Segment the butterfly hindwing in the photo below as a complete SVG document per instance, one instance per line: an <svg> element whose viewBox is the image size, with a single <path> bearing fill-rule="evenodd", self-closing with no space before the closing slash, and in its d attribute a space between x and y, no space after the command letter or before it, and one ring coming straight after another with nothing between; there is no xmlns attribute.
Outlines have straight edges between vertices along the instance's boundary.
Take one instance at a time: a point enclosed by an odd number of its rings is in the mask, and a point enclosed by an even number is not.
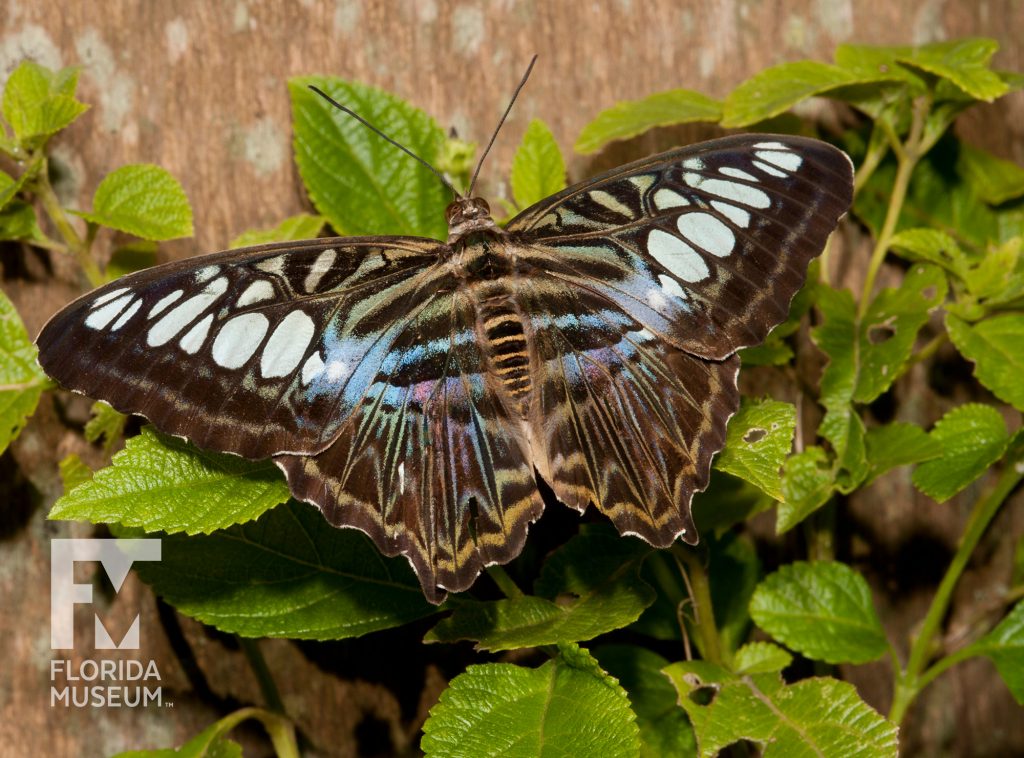
<svg viewBox="0 0 1024 758"><path fill-rule="evenodd" d="M772 327L786 318L790 300L805 280L808 262L818 254L852 198L852 166L843 152L817 140L777 135L743 135L711 141L638 161L562 191L519 214L507 227L526 243L523 258L572 285L599 293L660 337L696 356L722 360L742 347L760 343Z"/></svg>
<svg viewBox="0 0 1024 758"><path fill-rule="evenodd" d="M201 446L260 459L282 452L312 453L324 448L337 435L388 351L389 343L435 286L436 241L411 238L313 240L241 250L167 264L129 275L91 292L63 310L45 326L38 339L42 367L66 387L107 401L122 411L144 415L165 432L186 437Z"/></svg>

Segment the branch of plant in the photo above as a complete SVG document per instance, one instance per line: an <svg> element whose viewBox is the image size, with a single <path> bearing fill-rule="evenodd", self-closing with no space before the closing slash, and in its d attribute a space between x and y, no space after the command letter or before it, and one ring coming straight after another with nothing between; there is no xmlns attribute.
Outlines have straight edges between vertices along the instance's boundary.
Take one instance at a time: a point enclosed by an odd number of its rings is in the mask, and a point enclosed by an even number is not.
<svg viewBox="0 0 1024 758"><path fill-rule="evenodd" d="M941 660L926 674L922 675L932 649L933 641L940 628L949 608L955 588L976 546L1003 503L1024 477L1024 441L1017 440L1004 457L1003 469L994 487L974 504L965 529L955 553L934 597L917 636L913 641L905 669L897 674L894 698L889 720L900 724L911 703L924 686L953 663L946 664ZM951 654L961 661L969 647Z"/></svg>
<svg viewBox="0 0 1024 758"><path fill-rule="evenodd" d="M283 716L287 715L283 703L269 667L266 662L259 645L259 639L237 636L238 641L256 678L268 709Z"/></svg>
<svg viewBox="0 0 1024 758"><path fill-rule="evenodd" d="M721 665L729 666L731 662L722 646L719 631L715 622L708 574L701 553L678 542L671 547L672 555L680 565L680 570L685 572L691 593L693 617L695 621L696 645L704 660Z"/></svg>
<svg viewBox="0 0 1024 758"><path fill-rule="evenodd" d="M503 566L495 564L486 568L487 573L506 597L510 599L516 599L524 597L524 593L509 575Z"/></svg>
<svg viewBox="0 0 1024 758"><path fill-rule="evenodd" d="M263 709L250 707L241 709L225 717L217 722L216 738L223 737L243 721L252 718L258 720L263 725L271 739L276 755L280 758L299 758L300 754L298 748L294 727L291 722L279 715Z"/></svg>

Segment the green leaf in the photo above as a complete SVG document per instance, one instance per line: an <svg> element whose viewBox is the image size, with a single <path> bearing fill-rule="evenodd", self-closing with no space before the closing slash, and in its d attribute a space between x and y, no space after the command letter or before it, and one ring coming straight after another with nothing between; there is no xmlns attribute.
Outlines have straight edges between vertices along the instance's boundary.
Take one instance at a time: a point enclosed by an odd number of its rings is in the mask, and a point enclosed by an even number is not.
<svg viewBox="0 0 1024 758"><path fill-rule="evenodd" d="M1013 162L1000 159L988 152L965 143L961 143L961 165L966 175L974 185L981 199L991 205L997 205L1024 195L1024 169Z"/></svg>
<svg viewBox="0 0 1024 758"><path fill-rule="evenodd" d="M113 758L242 758L242 749L240 745L226 736L238 725L248 719L258 720L270 736L278 755L295 754L294 727L281 716L260 709L250 707L241 709L229 714L208 727L177 749L134 750L116 754Z"/></svg>
<svg viewBox="0 0 1024 758"><path fill-rule="evenodd" d="M631 624L654 601L655 593L639 576L640 564L651 550L639 541L623 539L609 529L587 528L552 554L544 564L535 589L538 595L459 605L451 616L439 622L425 637L426 642L451 642L464 639L477 640L477 649L495 651L552 644L561 641L582 641Z"/></svg>
<svg viewBox="0 0 1024 758"><path fill-rule="evenodd" d="M769 510L776 504L775 500L747 482L717 469L713 468L711 474L711 482L707 490L695 494L691 506L698 534L702 535L713 531L720 533L741 522L745 521L759 513Z"/></svg>
<svg viewBox="0 0 1024 758"><path fill-rule="evenodd" d="M511 181L513 197L520 208L526 208L541 200L562 190L566 185L566 175L564 162L555 138L545 123L538 119L533 118L514 157L511 174Z"/></svg>
<svg viewBox="0 0 1024 758"><path fill-rule="evenodd" d="M23 186L28 176L28 172L23 172L17 179L0 170L0 210L4 209L16 196Z"/></svg>
<svg viewBox="0 0 1024 758"><path fill-rule="evenodd" d="M102 441L104 453L108 455L122 438L127 416L119 412L107 403L103 401L97 401L92 406L90 419L85 426L84 433L86 440L92 443Z"/></svg>
<svg viewBox="0 0 1024 758"><path fill-rule="evenodd" d="M716 467L753 484L770 496L778 500L783 499L780 471L792 446L796 420L796 411L793 404L771 400L754 401L744 398L738 413L730 420L727 432L726 446L715 462Z"/></svg>
<svg viewBox="0 0 1024 758"><path fill-rule="evenodd" d="M858 338L859 358L856 387L852 400L862 403L872 402L888 389L901 372L905 363L910 357L919 331L928 320L930 312L944 301L947 291L946 278L937 267L917 264L905 277L900 287L883 290L870 304L860 325Z"/></svg>
<svg viewBox="0 0 1024 758"><path fill-rule="evenodd" d="M7 204L0 213L0 240L20 240L31 241L43 239L43 234L38 225L37 217L34 208L29 204L18 199Z"/></svg>
<svg viewBox="0 0 1024 758"><path fill-rule="evenodd" d="M639 731L626 693L613 678L604 673L589 653L575 646L560 646L560 656L534 669L503 663L473 665L452 681L424 725L421 748L426 756L460 757L516 756L545 758L598 755L608 758L637 755L640 748Z"/></svg>
<svg viewBox="0 0 1024 758"><path fill-rule="evenodd" d="M869 429L865 438L868 464L870 468L869 481L896 467L918 463L936 458L942 455L942 446L920 427L911 423L895 422L890 424Z"/></svg>
<svg viewBox="0 0 1024 758"><path fill-rule="evenodd" d="M179 611L223 631L253 637L269 636L319 640L348 638L402 625L437 612L437 608L427 603L412 570L403 558L384 558L366 535L354 530L332 527L315 507L293 501L264 513L258 520L205 535L159 534L162 544L162 560L134 566L143 580ZM116 537L148 536L139 530L114 527Z"/></svg>
<svg viewBox="0 0 1024 758"><path fill-rule="evenodd" d="M328 219L332 227L341 235L367 235L398 234L446 239L447 231L444 212L451 194L429 170L308 89L312 84L355 111L427 162L435 163L445 144L444 132L425 113L392 95L368 86L325 77L299 77L288 80L292 106L296 161L304 183L317 210Z"/></svg>
<svg viewBox="0 0 1024 758"><path fill-rule="evenodd" d="M863 576L844 563L823 562L797 562L786 565L763 580L755 592L750 604L750 612L756 624L784 644L810 658L831 663L864 663L878 659L889 649L884 631L873 606L869 587Z"/></svg>
<svg viewBox="0 0 1024 758"><path fill-rule="evenodd" d="M783 534L826 503L832 495L834 487L834 474L825 450L817 446L809 446L804 450L790 457L784 465L782 482L783 500L778 504L776 530L777 534Z"/></svg>
<svg viewBox="0 0 1024 758"><path fill-rule="evenodd" d="M745 674L759 674L780 672L792 662L792 655L775 644L768 642L751 642L738 649L733 658L733 668L736 673Z"/></svg>
<svg viewBox="0 0 1024 758"><path fill-rule="evenodd" d="M114 250L104 272L107 281L112 281L130 273L154 266L157 262L157 243L149 240L133 240Z"/></svg>
<svg viewBox="0 0 1024 758"><path fill-rule="evenodd" d="M36 408L42 391L50 386L49 381L38 365L36 348L29 338L20 317L5 293L0 290L0 452L4 451L17 436Z"/></svg>
<svg viewBox="0 0 1024 758"><path fill-rule="evenodd" d="M852 400L857 384L858 363L855 350L857 342L856 309L852 294L846 290L836 290L821 285L816 301L823 317L823 323L811 331L811 338L829 359L820 381L820 401L827 411L821 426L821 434L832 444L838 458L844 458L849 446L851 425L855 424ZM811 488L807 475L813 473L807 464L794 464L797 488L790 495L807 504L807 495L818 489L817 485ZM819 464L821 459L814 457L814 463Z"/></svg>
<svg viewBox="0 0 1024 758"><path fill-rule="evenodd" d="M979 381L999 398L1020 410L1024 409L1024 315L1016 312L990 317L976 324L971 325L951 314L946 314L946 326L950 337L959 352L975 365L975 374Z"/></svg>
<svg viewBox="0 0 1024 758"><path fill-rule="evenodd" d="M696 752L695 737L685 712L678 706L676 690L661 672L669 662L656 653L635 645L604 645L592 650L600 665L625 688L635 714L641 741L640 755L644 758L688 758Z"/></svg>
<svg viewBox="0 0 1024 758"><path fill-rule="evenodd" d="M893 237L890 244L892 250L908 260L918 262L933 263L963 279L971 263L954 238L940 230L928 228L913 228L902 231Z"/></svg>
<svg viewBox="0 0 1024 758"><path fill-rule="evenodd" d="M92 211L77 214L91 222L119 230L147 240L162 241L193 235L193 219L191 206L180 183L165 169L152 164L135 164L123 166L110 173L101 181L94 194Z"/></svg>
<svg viewBox="0 0 1024 758"><path fill-rule="evenodd" d="M77 82L77 68L65 69L56 73L32 61L24 60L9 77L3 93L2 108L3 115L19 142L33 142L53 134L69 125L90 107L73 98Z"/></svg>
<svg viewBox="0 0 1024 758"><path fill-rule="evenodd" d="M1017 603L1008 615L991 631L971 647L977 652L990 658L996 666L1002 678L1018 703L1024 706L1024 601Z"/></svg>
<svg viewBox="0 0 1024 758"><path fill-rule="evenodd" d="M64 493L68 493L81 484L88 481L92 478L93 472L80 458L77 454L70 454L60 461L58 465Z"/></svg>
<svg viewBox="0 0 1024 758"><path fill-rule="evenodd" d="M840 88L891 80L895 77L887 72L856 71L816 61L809 60L782 64L763 70L741 84L724 101L721 125L726 128L743 127L779 115L805 99L831 92Z"/></svg>
<svg viewBox="0 0 1024 758"><path fill-rule="evenodd" d="M780 758L792 756L842 756L846 758L877 758L898 756L897 728L862 701L851 684L828 678L809 678L788 686L774 673L736 677L720 667L698 662L670 664L664 671L678 691L680 703L689 715L697 736L698 754L702 758L716 755L727 746L742 740L749 740L759 745L764 758ZM708 704L704 692L715 692Z"/></svg>
<svg viewBox="0 0 1024 758"><path fill-rule="evenodd" d="M995 408L980 404L966 404L953 409L937 422L929 436L943 447L942 457L922 463L913 474L913 483L923 493L940 502L947 500L973 482L1001 457L1009 441L1009 437L1003 418Z"/></svg>
<svg viewBox="0 0 1024 758"><path fill-rule="evenodd" d="M124 449L114 457L112 465L97 472L90 482L63 496L53 506L49 519L85 520L95 523L117 523L150 531L183 532L189 534L206 533L235 524L255 519L268 510L288 499L289 491L279 471L269 461L251 462L236 456L203 451L177 438L159 435L146 426L140 435L129 440Z"/></svg>
<svg viewBox="0 0 1024 758"><path fill-rule="evenodd" d="M934 43L913 49L910 55L901 58L901 62L908 64L950 81L965 93L979 100L990 102L1007 93L1010 87L988 66L992 56L998 49L998 44L995 40L982 38L967 38L951 41Z"/></svg>
<svg viewBox="0 0 1024 758"><path fill-rule="evenodd" d="M721 119L721 103L697 92L683 89L676 89L654 94L639 100L620 102L600 114L583 128L574 146L576 153L587 154L596 152L612 141L634 137L653 128L701 121L716 122Z"/></svg>
<svg viewBox="0 0 1024 758"><path fill-rule="evenodd" d="M303 213L285 219L275 227L270 228L247 231L238 236L229 243L229 249L247 247L272 243L311 239L318 237L327 220L322 216Z"/></svg>
<svg viewBox="0 0 1024 758"><path fill-rule="evenodd" d="M755 546L749 537L730 531L716 537L707 534L704 539L707 547L709 577L715 623L719 632L719 640L724 651L730 653L738 648L748 637L751 625L749 602L762 575L762 567Z"/></svg>

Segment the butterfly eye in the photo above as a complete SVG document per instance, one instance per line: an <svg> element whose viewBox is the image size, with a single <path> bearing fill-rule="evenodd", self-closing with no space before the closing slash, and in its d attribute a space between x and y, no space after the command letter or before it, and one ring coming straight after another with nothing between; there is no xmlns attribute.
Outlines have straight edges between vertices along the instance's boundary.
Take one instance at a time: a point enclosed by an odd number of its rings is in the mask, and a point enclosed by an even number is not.
<svg viewBox="0 0 1024 758"><path fill-rule="evenodd" d="M472 202L477 216L490 216L490 208L488 203L482 198L474 198Z"/></svg>

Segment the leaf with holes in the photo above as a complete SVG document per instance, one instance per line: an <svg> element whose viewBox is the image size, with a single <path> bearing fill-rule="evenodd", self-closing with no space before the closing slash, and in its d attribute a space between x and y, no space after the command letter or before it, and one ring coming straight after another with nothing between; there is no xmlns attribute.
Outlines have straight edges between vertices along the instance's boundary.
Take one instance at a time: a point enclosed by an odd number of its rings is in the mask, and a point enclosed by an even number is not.
<svg viewBox="0 0 1024 758"><path fill-rule="evenodd" d="M838 562L821 561L812 563L798 562L786 565L764 579L755 592L750 604L751 615L758 626L789 647L812 659L833 663L864 663L875 660L885 654L889 646L873 604L869 587L863 576L848 566Z"/></svg>
<svg viewBox="0 0 1024 758"><path fill-rule="evenodd" d="M686 715L677 702L677 694L671 683L661 672L670 663L658 654L637 645L601 645L591 651L603 669L616 678L626 691L636 718L641 740L640 757L645 758L687 758L696 752L695 736Z"/></svg>
<svg viewBox="0 0 1024 758"><path fill-rule="evenodd" d="M123 166L110 173L101 181L94 194L92 211L77 214L89 221L128 233L147 240L162 241L193 235L193 219L191 206L180 183L165 169L149 163Z"/></svg>
<svg viewBox="0 0 1024 758"><path fill-rule="evenodd" d="M227 632L253 637L265 636L323 640L348 638L398 626L436 613L438 608L428 603L406 559L382 557L368 537L358 531L332 527L313 506L293 501L264 513L258 520L205 535L158 534L162 544L162 561L135 564L140 577L180 612ZM117 537L146 537L143 531L117 526L111 527Z"/></svg>
<svg viewBox="0 0 1024 758"><path fill-rule="evenodd" d="M783 499L778 505L776 529L777 534L781 534L789 530L827 502L835 488L835 477L827 454L823 448L816 446L809 446L805 450L790 457L784 464L782 482Z"/></svg>
<svg viewBox="0 0 1024 758"><path fill-rule="evenodd" d="M125 425L128 417L120 413L107 403L98 400L92 407L90 419L85 426L84 433L86 440L92 443L101 442L105 454L110 455L113 449L121 439L123 434Z"/></svg>
<svg viewBox="0 0 1024 758"><path fill-rule="evenodd" d="M826 410L820 429L822 436L830 442L838 458L843 459L849 454L851 465L860 459L856 434L859 420L852 407L852 400L856 390L858 370L857 351L856 307L851 293L846 290L836 290L826 286L820 286L817 303L823 317L823 323L811 331L811 338L829 359L820 381L820 401ZM806 507L817 508L824 500L812 506L803 493L811 493L811 489L795 480L797 486L789 495L804 505L799 510L807 514ZM793 475L804 481L811 469L801 464L794 469Z"/></svg>
<svg viewBox="0 0 1024 758"><path fill-rule="evenodd" d="M257 518L266 511L288 500L289 492L283 477L272 463L249 461L236 456L203 451L177 438L160 435L145 426L140 435L129 440L123 450L114 457L112 465L97 472L91 481L59 499L52 508L49 519L85 520L95 523L117 523L150 531L183 532L189 534L206 533Z"/></svg>
<svg viewBox="0 0 1024 758"><path fill-rule="evenodd" d="M291 99L296 163L314 206L340 235L401 234L446 239L445 209L450 199L448 191L428 169L406 156L350 116L333 107L308 88L312 84L349 107L430 164L436 162L445 144L444 132L428 115L398 98L379 89L334 78L316 77L295 77L288 82Z"/></svg>
<svg viewBox="0 0 1024 758"><path fill-rule="evenodd" d="M950 337L959 352L975 365L975 374L979 381L999 398L1020 410L1024 409L1024 314L1010 313L991 317L972 325L951 314L946 314L946 326Z"/></svg>
<svg viewBox="0 0 1024 758"><path fill-rule="evenodd" d="M511 181L513 196L519 207L524 209L543 199L564 189L566 185L565 165L559 148L552 133L545 123L538 119L533 119L528 126L521 143L514 156L511 174Z"/></svg>
<svg viewBox="0 0 1024 758"><path fill-rule="evenodd" d="M853 685L830 678L810 678L788 686L777 673L737 676L718 666L701 661L672 664L664 670L679 694L679 702L687 712L697 736L699 757L714 756L728 746L744 740L756 742L765 758L784 756L842 756L846 758L894 758L898 755L897 728L862 701ZM714 694L709 703L702 695L708 691Z"/></svg>
<svg viewBox="0 0 1024 758"><path fill-rule="evenodd" d="M24 326L13 305L4 293L0 291L0 452L4 451L17 436L36 408L43 390L52 385L37 364L37 349L30 341Z"/></svg>
<svg viewBox="0 0 1024 758"><path fill-rule="evenodd" d="M251 230L244 232L229 243L229 249L241 248L271 243L311 239L318 236L326 223L326 219L322 216L303 213L285 219L272 228Z"/></svg>
<svg viewBox="0 0 1024 758"><path fill-rule="evenodd" d="M607 758L636 756L640 748L639 731L626 693L616 680L604 672L588 652L574 645L559 645L559 656L535 669L504 663L473 665L453 680L432 709L423 729L424 735L420 746L426 756L453 758L489 755L531 756L542 757L600 755Z"/></svg>
<svg viewBox="0 0 1024 758"><path fill-rule="evenodd" d="M575 144L575 149L578 153L587 154L598 151L612 141L633 138L653 128L696 122L716 122L721 118L722 110L719 102L692 90L676 89L654 94L639 100L621 102L603 111L582 130Z"/></svg>
<svg viewBox="0 0 1024 758"><path fill-rule="evenodd" d="M973 482L1001 457L1009 442L1009 437L1003 417L994 407L978 404L966 404L952 410L936 423L929 436L942 446L942 456L921 464L915 471L912 479L915 486L923 493L940 502L947 500Z"/></svg>
<svg viewBox="0 0 1024 758"><path fill-rule="evenodd" d="M477 649L495 651L552 644L564 640L581 641L626 626L636 620L654 600L655 592L639 576L640 565L651 550L638 541L622 539L609 529L589 527L553 553L546 561L535 588L537 595L468 604L457 607L452 615L438 623L424 638L429 642L451 642L464 639L477 640Z"/></svg>
<svg viewBox="0 0 1024 758"><path fill-rule="evenodd" d="M796 410L792 404L771 400L752 401L744 398L739 411L730 419L727 431L726 447L714 462L718 468L753 484L772 497L780 501L783 497L780 471L792 446L796 420Z"/></svg>

